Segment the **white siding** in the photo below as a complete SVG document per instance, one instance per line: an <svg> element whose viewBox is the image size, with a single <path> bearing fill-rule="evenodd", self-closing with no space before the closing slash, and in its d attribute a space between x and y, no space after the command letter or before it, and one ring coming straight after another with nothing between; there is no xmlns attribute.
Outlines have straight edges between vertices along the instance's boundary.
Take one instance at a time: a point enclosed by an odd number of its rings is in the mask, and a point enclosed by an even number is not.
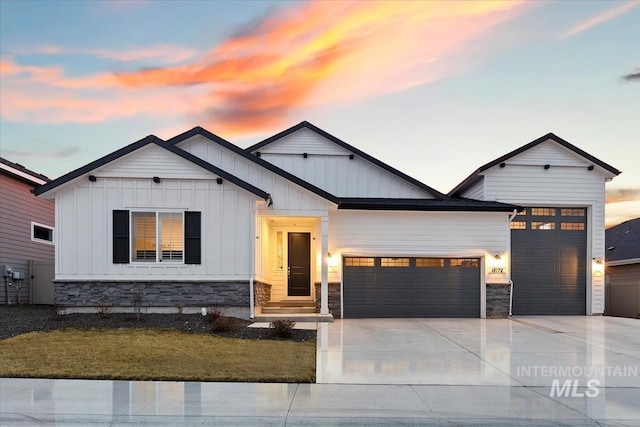
<svg viewBox="0 0 640 427"><path fill-rule="evenodd" d="M392 212L370 211L340 211L331 211L329 225L329 252L333 254L348 255L454 257L488 257L497 254L507 257L509 248L509 229L507 213L457 212ZM329 281L340 281L340 271L333 271ZM487 265L486 280L492 283L494 278L489 277Z"/></svg>
<svg viewBox="0 0 640 427"><path fill-rule="evenodd" d="M276 141L258 150L263 154L266 153L275 154L279 153L296 154L301 154L306 153L324 155L347 155L351 154L348 150L328 140L310 129L303 128Z"/></svg>
<svg viewBox="0 0 640 427"><path fill-rule="evenodd" d="M184 179L215 179L215 175L208 171L154 144L150 144L108 164L94 171L92 174L98 177L135 178L150 178L157 176L161 178Z"/></svg>
<svg viewBox="0 0 640 427"><path fill-rule="evenodd" d="M313 194L307 190L272 172L237 154L232 152L201 136L195 136L179 144L180 148L234 175L271 194L273 201L272 209L290 211L292 215L296 215L296 211L311 211L326 212L330 203L319 196Z"/></svg>
<svg viewBox="0 0 640 427"><path fill-rule="evenodd" d="M506 168L496 166L484 172L485 200L496 201L526 206L571 206L588 208L588 238L587 259L596 258L604 259L604 218L605 174L597 167L590 171L586 168L592 163L552 141L548 141L514 157L506 162ZM587 274L587 288L591 290L591 307L587 309L588 313L604 313L604 283L601 277L592 277L590 263L588 263ZM550 169L544 169L544 164L550 164Z"/></svg>
<svg viewBox="0 0 640 427"><path fill-rule="evenodd" d="M460 196L471 199L480 200L484 200L485 193L484 190L484 181L482 176L479 181L474 185L468 189L463 192Z"/></svg>
<svg viewBox="0 0 640 427"><path fill-rule="evenodd" d="M301 129L289 135L264 147L259 150L263 159L332 194L339 197L355 197L390 198L394 197L407 198L434 198L431 194L411 184L382 168L367 161L329 140L308 129ZM349 159L349 154L354 154L354 159ZM307 153L308 157L304 158L302 153Z"/></svg>
<svg viewBox="0 0 640 427"><path fill-rule="evenodd" d="M83 181L56 194L56 235L57 241L56 278L75 280L120 280L140 278L160 277L164 280L180 279L185 280L247 280L251 273L250 258L253 242L250 231L256 197L246 191L228 183L220 185L214 181L164 179L158 185L149 179L131 179L103 178L95 182ZM112 211L120 209L137 209L174 209L182 211L190 210L202 212L202 265L154 264L112 264Z"/></svg>

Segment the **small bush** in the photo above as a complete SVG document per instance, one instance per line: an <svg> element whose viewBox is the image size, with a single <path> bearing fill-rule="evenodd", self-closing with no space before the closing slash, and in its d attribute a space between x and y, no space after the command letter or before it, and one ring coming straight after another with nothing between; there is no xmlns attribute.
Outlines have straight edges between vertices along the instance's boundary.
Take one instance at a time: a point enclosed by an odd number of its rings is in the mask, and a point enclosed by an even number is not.
<svg viewBox="0 0 640 427"><path fill-rule="evenodd" d="M55 305L50 308L50 319L54 321L61 321L64 317L65 311L64 307L56 305Z"/></svg>
<svg viewBox="0 0 640 427"><path fill-rule="evenodd" d="M113 306L109 305L105 296L101 296L100 299L99 313L102 318L105 319L110 318L113 312Z"/></svg>
<svg viewBox="0 0 640 427"><path fill-rule="evenodd" d="M291 338L293 335L294 327L296 323L293 319L282 319L280 320L276 320L270 323L270 327L272 330L273 335L279 338Z"/></svg>
<svg viewBox="0 0 640 427"><path fill-rule="evenodd" d="M232 332L236 330L236 325L235 318L232 317L218 316L216 320L212 322L212 331L220 333L228 332Z"/></svg>
<svg viewBox="0 0 640 427"><path fill-rule="evenodd" d="M137 288L135 292L133 297L134 309L135 316L138 323L141 319L141 310L143 303L144 296L143 291L142 289L138 288Z"/></svg>
<svg viewBox="0 0 640 427"><path fill-rule="evenodd" d="M221 318L223 314L221 309L219 307L215 306L210 306L207 312L209 321L212 325L220 318Z"/></svg>
<svg viewBox="0 0 640 427"><path fill-rule="evenodd" d="M179 303L176 307L177 309L177 316L179 321L181 321L183 320L183 316L184 304Z"/></svg>

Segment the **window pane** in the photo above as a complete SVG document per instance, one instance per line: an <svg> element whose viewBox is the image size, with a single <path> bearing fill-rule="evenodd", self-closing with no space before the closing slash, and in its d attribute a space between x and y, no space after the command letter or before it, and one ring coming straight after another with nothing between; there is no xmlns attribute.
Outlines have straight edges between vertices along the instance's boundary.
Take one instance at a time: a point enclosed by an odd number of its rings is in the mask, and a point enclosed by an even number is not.
<svg viewBox="0 0 640 427"><path fill-rule="evenodd" d="M409 267L409 258L381 258L381 267Z"/></svg>
<svg viewBox="0 0 640 427"><path fill-rule="evenodd" d="M183 258L183 234L184 230L182 213L160 213L159 215L161 239L161 255L160 259L163 261L181 261Z"/></svg>
<svg viewBox="0 0 640 427"><path fill-rule="evenodd" d="M479 260L477 259L470 259L459 258L455 259L451 259L450 262L451 267L459 267L468 268L472 267L477 268L479 267Z"/></svg>
<svg viewBox="0 0 640 427"><path fill-rule="evenodd" d="M524 208L522 211L517 213L517 216L523 216L527 215L527 208Z"/></svg>
<svg viewBox="0 0 640 427"><path fill-rule="evenodd" d="M347 257L349 258L345 258L345 266L354 267L373 267L374 265L374 258L363 258Z"/></svg>
<svg viewBox="0 0 640 427"><path fill-rule="evenodd" d="M585 215L585 209L583 208L562 208L561 211L561 216L573 216L584 217Z"/></svg>
<svg viewBox="0 0 640 427"><path fill-rule="evenodd" d="M534 230L555 230L555 222L532 222L530 227Z"/></svg>
<svg viewBox="0 0 640 427"><path fill-rule="evenodd" d="M510 228L513 230L525 230L526 228L526 222L520 221L512 221L510 224Z"/></svg>
<svg viewBox="0 0 640 427"><path fill-rule="evenodd" d="M53 241L53 230L43 227L36 225L34 225L33 233L33 237L36 239L43 240L51 242Z"/></svg>
<svg viewBox="0 0 640 427"><path fill-rule="evenodd" d="M585 224L583 223L572 223L562 222L561 225L561 230L584 230L585 228Z"/></svg>
<svg viewBox="0 0 640 427"><path fill-rule="evenodd" d="M427 268L440 268L444 267L444 259L440 258L416 258L416 267Z"/></svg>
<svg viewBox="0 0 640 427"><path fill-rule="evenodd" d="M156 214L147 212L133 212L132 215L133 250L132 252L134 261L141 261L156 262Z"/></svg>
<svg viewBox="0 0 640 427"><path fill-rule="evenodd" d="M531 211L531 215L534 216L555 216L556 214L556 209L554 208L532 208Z"/></svg>

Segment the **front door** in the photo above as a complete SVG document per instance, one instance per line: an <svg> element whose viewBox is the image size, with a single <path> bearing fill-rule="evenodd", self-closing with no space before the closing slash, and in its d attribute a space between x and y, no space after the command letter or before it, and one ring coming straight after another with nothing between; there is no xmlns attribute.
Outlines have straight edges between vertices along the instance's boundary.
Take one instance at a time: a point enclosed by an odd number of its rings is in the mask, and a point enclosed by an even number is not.
<svg viewBox="0 0 640 427"><path fill-rule="evenodd" d="M288 235L288 296L311 296L310 280L311 278L310 247L310 233L298 232L290 232Z"/></svg>

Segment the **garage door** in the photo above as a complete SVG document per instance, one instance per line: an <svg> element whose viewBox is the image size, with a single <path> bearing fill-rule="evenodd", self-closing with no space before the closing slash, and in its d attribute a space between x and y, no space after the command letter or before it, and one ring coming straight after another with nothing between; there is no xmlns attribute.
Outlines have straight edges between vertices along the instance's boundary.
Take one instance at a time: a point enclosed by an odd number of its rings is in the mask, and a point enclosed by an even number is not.
<svg viewBox="0 0 640 427"><path fill-rule="evenodd" d="M345 257L343 261L343 288L344 316L348 318L383 317L480 317L480 260L467 258L446 259L442 258L396 258L374 257Z"/></svg>
<svg viewBox="0 0 640 427"><path fill-rule="evenodd" d="M566 315L584 315L586 311L586 249L587 239L586 208L530 207L517 216L511 224L512 248L512 279L514 283L513 313L517 315L549 315L553 314Z"/></svg>

